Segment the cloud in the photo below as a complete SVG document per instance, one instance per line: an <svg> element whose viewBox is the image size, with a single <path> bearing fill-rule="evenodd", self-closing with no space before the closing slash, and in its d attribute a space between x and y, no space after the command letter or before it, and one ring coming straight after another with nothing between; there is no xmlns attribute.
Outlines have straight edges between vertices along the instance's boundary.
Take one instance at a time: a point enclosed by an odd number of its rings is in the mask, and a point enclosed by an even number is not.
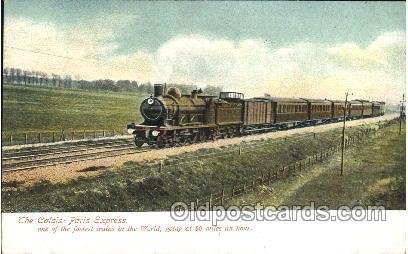
<svg viewBox="0 0 408 254"><path fill-rule="evenodd" d="M115 30L117 26L113 19L108 18L104 23L94 22L104 25L88 24L83 24L82 26L63 30L50 23L35 23L27 19L8 19L5 25L4 47L4 62L5 66L22 68L23 69L40 70L48 73L65 74L69 74L75 77L83 79L97 79L101 78L120 79L131 79L138 80L141 78L150 79L148 72L151 67L145 68L150 56L149 56L140 51L126 56L121 56L114 53L118 46L115 39Z"/></svg>
<svg viewBox="0 0 408 254"><path fill-rule="evenodd" d="M326 45L306 42L275 49L270 47L262 39L249 39L237 42L223 39L210 38L199 35L188 35L176 37L163 44L157 51L154 66L154 77L156 81L165 82L182 82L200 85L223 85L225 90L233 90L244 92L248 97L261 96L266 92L275 96L330 98L339 99L344 97L345 91L353 92L354 97L398 102L405 85L405 35L402 31L382 34L366 47L350 42L337 45Z"/></svg>
<svg viewBox="0 0 408 254"><path fill-rule="evenodd" d="M121 55L117 54L120 28L127 23L119 18L112 17L96 24L84 24L74 29L61 29L50 23L37 23L23 19L10 19L5 25L5 45L74 58L69 59L5 48L4 62L6 66L72 75L77 78L92 79L107 78L116 80L121 79L129 79L141 81L194 84L198 86L215 85L223 86L225 90L244 92L246 97L261 96L266 93L276 96L343 99L345 91L353 92L354 97L383 100L397 102L405 86L405 33L400 31L383 33L366 46L353 42L331 45L305 42L274 49L261 38L255 38L237 41L194 34L177 36L165 42L154 52L146 52L139 50L131 54Z"/></svg>

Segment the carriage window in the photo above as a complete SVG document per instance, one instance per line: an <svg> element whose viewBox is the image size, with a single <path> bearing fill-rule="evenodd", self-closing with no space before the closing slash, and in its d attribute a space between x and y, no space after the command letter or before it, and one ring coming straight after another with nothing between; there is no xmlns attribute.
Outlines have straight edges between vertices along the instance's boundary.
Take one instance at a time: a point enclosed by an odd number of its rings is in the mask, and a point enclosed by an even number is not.
<svg viewBox="0 0 408 254"><path fill-rule="evenodd" d="M219 97L219 98L224 99L244 99L244 95L242 93L232 92L220 92Z"/></svg>

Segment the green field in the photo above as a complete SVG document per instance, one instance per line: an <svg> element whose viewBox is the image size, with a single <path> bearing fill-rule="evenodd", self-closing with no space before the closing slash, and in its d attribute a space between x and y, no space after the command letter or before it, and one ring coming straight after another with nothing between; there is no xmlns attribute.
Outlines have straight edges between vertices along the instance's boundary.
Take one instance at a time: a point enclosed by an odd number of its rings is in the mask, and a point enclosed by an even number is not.
<svg viewBox="0 0 408 254"><path fill-rule="evenodd" d="M339 177L340 163L340 154L336 154L329 160L319 164L304 172L295 174L288 178L271 186L264 186L251 193L233 199L228 202L237 205L254 204L259 201L265 204L277 206L282 205L296 205L307 206L313 200L317 206L324 205L336 210L340 205L356 206L357 205L365 207L374 205L383 206L387 209L393 209L406 210L405 198L406 194L405 185L405 168L406 163L405 152L405 130L403 129L402 134L398 135L398 122L394 124L384 129L379 130L376 137L369 138L365 144L354 146L346 150L345 155L344 174Z"/></svg>
<svg viewBox="0 0 408 254"><path fill-rule="evenodd" d="M2 122L2 129L3 133L18 133L30 131L57 131L62 129L67 130L94 130L111 129L122 130L128 122L133 121L139 122L141 118L139 114L139 106L141 101L145 95L135 94L129 94L114 92L99 92L68 89L10 85L3 85L2 90L3 107Z"/></svg>

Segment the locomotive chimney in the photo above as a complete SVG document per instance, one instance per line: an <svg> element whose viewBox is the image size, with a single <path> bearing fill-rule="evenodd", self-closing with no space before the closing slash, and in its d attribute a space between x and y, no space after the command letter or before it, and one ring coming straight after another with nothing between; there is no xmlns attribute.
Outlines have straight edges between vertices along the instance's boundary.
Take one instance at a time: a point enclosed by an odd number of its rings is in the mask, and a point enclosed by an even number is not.
<svg viewBox="0 0 408 254"><path fill-rule="evenodd" d="M163 96L164 94L164 88L163 84L154 84L154 97Z"/></svg>
<svg viewBox="0 0 408 254"><path fill-rule="evenodd" d="M193 89L195 90L192 90L191 94L191 98L193 99L197 99L197 95L198 93L197 89Z"/></svg>

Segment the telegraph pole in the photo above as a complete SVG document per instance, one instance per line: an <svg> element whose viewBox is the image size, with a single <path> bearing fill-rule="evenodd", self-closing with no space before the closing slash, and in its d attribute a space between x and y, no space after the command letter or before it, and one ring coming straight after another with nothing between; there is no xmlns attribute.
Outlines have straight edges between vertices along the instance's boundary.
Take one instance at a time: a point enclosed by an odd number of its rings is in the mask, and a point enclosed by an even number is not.
<svg viewBox="0 0 408 254"><path fill-rule="evenodd" d="M399 135L401 134L402 124L402 118L404 117L405 105L405 96L403 93L403 97L401 103L400 112L399 127Z"/></svg>
<svg viewBox="0 0 408 254"><path fill-rule="evenodd" d="M341 168L340 173L341 177L343 175L344 159L344 154L345 136L345 130L346 118L346 114L348 98L348 92L346 92L346 97L344 106L343 123L342 135L341 150Z"/></svg>

